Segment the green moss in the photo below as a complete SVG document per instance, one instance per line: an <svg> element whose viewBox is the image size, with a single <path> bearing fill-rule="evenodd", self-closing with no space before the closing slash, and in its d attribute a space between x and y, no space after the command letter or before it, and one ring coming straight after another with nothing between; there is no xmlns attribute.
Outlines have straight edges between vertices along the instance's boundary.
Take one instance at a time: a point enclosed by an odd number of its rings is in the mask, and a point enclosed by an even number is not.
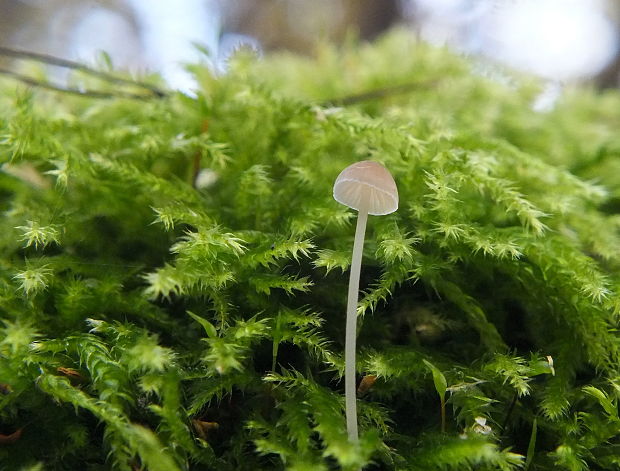
<svg viewBox="0 0 620 471"><path fill-rule="evenodd" d="M1 82L0 265L0 469L168 470L345 469L518 469L619 469L620 342L617 331L620 308L620 190L619 153L620 95L570 88L551 112L535 113L531 104L543 86L526 76L486 77L480 65L415 42L404 32L394 32L373 45L349 45L343 51L320 45L314 58L236 56L227 75L215 77L201 65L191 66L201 87L194 98L175 93L161 100L99 100L21 89L10 82ZM361 440L351 445L346 438L342 378L347 272L352 243L354 214L331 199L333 180L345 166L364 158L381 161L392 171L400 192L401 208L391 216L370 218L362 272L358 373L377 380L359 399ZM446 380L446 432L441 432L440 403L429 364ZM205 173L194 185L197 161ZM375 89L383 92L349 98Z"/></svg>

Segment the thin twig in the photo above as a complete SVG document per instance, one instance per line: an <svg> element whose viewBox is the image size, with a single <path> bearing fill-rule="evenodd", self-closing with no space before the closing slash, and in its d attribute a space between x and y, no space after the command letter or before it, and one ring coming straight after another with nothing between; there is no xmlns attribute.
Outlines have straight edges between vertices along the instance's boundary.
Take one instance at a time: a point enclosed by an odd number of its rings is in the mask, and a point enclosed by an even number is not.
<svg viewBox="0 0 620 471"><path fill-rule="evenodd" d="M323 105L340 106L344 106L370 100L383 98L388 96L408 93L418 88L433 85L438 82L435 80L427 80L429 81L411 82L388 87L380 88L357 94L349 95L324 101Z"/></svg>
<svg viewBox="0 0 620 471"><path fill-rule="evenodd" d="M518 393L515 392L503 422L501 426L501 430L502 434L505 434L506 427L507 427L511 416L518 399Z"/></svg>
<svg viewBox="0 0 620 471"><path fill-rule="evenodd" d="M6 69L0 68L0 75L8 76L25 84L44 89L76 95L86 97L102 99L121 98L139 99L143 100L152 98L152 96L141 94L136 94L122 91L108 92L87 89L83 90L65 87L53 83L40 81L31 77Z"/></svg>
<svg viewBox="0 0 620 471"><path fill-rule="evenodd" d="M91 68L81 63L49 55L9 48L0 46L0 56L29 60L53 66L75 70L97 77L110 83L134 86L147 90L157 97L162 98L169 94L165 91L148 83L124 78ZM122 92L123 96L130 96L134 98L146 98L141 95ZM61 87L51 88L58 91L62 91L73 90ZM86 96L93 96L92 93L100 93L105 94L105 92L91 92ZM108 98L108 96L99 96L99 98ZM117 96L117 94L111 94L111 96ZM14 75L8 73L4 75ZM22 78L14 77L20 80ZM40 86L37 82L35 85Z"/></svg>

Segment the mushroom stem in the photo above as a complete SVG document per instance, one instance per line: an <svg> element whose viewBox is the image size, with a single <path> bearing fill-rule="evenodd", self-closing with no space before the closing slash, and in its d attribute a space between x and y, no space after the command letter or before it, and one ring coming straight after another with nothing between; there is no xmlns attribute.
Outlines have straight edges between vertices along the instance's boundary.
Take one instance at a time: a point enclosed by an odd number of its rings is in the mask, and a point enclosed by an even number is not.
<svg viewBox="0 0 620 471"><path fill-rule="evenodd" d="M347 428L349 440L353 442L358 442L358 431L356 397L356 324L361 264L370 197L370 190L363 191L358 214L352 257L348 293L345 338L345 404Z"/></svg>

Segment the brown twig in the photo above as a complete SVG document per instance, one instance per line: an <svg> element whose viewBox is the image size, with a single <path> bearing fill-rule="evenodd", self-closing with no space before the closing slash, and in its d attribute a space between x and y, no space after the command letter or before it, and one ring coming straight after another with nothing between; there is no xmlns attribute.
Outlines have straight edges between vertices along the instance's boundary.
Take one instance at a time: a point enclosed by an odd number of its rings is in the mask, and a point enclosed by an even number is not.
<svg viewBox="0 0 620 471"><path fill-rule="evenodd" d="M369 100L384 98L392 95L405 94L411 92L417 88L430 86L436 84L437 80L426 80L428 81L411 82L398 85L380 88L356 94L349 95L324 101L323 105L338 106L346 106Z"/></svg>
<svg viewBox="0 0 620 471"><path fill-rule="evenodd" d="M149 91L157 97L162 98L168 95L167 92L155 86L145 82L132 80L117 76L91 68L81 63L49 55L37 53L29 51L19 50L0 46L0 56L10 57L18 59L25 59L58 67L81 71L82 72L99 78L111 83L135 86Z"/></svg>
<svg viewBox="0 0 620 471"><path fill-rule="evenodd" d="M0 74L14 79L25 84L43 89L76 95L84 97L102 99L121 98L138 99L143 100L151 98L151 96L121 91L107 92L87 89L83 90L63 86L49 82L44 82L22 74L6 69L0 68Z"/></svg>
<svg viewBox="0 0 620 471"><path fill-rule="evenodd" d="M14 432L10 434L6 435L4 434L0 434L0 444L12 444L18 441L22 434L23 428L23 427L18 429Z"/></svg>
<svg viewBox="0 0 620 471"><path fill-rule="evenodd" d="M501 426L501 431L504 435L505 433L506 428L508 425L509 421L514 409L518 399L518 393L515 392L507 411L506 415L503 422Z"/></svg>

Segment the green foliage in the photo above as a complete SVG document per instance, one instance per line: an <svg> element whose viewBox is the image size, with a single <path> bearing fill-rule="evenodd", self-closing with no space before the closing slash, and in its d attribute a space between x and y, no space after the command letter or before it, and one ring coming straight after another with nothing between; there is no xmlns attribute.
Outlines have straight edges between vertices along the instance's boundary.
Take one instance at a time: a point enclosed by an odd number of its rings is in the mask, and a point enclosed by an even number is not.
<svg viewBox="0 0 620 471"><path fill-rule="evenodd" d="M394 32L372 45L348 45L343 51L321 44L313 58L235 56L226 75L215 75L201 65L191 66L200 88L193 97L174 92L162 100L96 100L16 88L12 82L0 82L0 225L0 470L255 470L259 469L532 470L620 469L620 342L617 329L620 318L620 94L569 87L554 110L539 114L531 106L544 85L530 78L510 75L421 44L404 32ZM345 303L354 214L332 199L332 181L345 166L363 159L378 159L392 171L400 192L400 209L389 217L370 217L362 267L358 353L360 442L348 443L345 427L342 377ZM409 84L405 91L365 95L362 101L346 97L396 84Z"/></svg>
<svg viewBox="0 0 620 471"><path fill-rule="evenodd" d="M447 381L445 377L441 371L431 363L426 360L423 360L424 363L431 372L436 390L439 396L441 408L441 428L442 432L445 432L445 397L447 389Z"/></svg>

